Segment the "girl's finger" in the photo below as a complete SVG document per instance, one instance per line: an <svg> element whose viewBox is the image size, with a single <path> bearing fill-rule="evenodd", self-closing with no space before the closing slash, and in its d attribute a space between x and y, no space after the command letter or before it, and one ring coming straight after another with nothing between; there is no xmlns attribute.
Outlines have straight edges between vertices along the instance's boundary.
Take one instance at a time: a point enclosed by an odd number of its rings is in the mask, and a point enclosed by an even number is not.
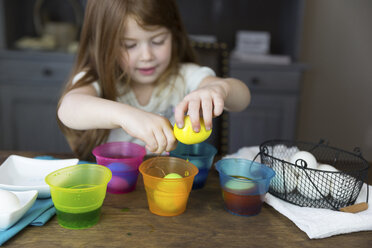
<svg viewBox="0 0 372 248"><path fill-rule="evenodd" d="M178 128L183 128L184 124L184 117L185 113L187 110L188 102L184 101L182 101L176 106L174 116L175 114L175 120Z"/></svg>
<svg viewBox="0 0 372 248"><path fill-rule="evenodd" d="M165 134L164 134L162 129L159 129L154 131L154 135L158 145L156 151L155 149L155 153L159 154L163 152L167 146L167 140Z"/></svg>
<svg viewBox="0 0 372 248"><path fill-rule="evenodd" d="M145 140L143 140L146 144L146 149L153 153L154 152L158 149L158 145L155 137L153 133L152 135L148 135Z"/></svg>
<svg viewBox="0 0 372 248"><path fill-rule="evenodd" d="M163 131L167 140L167 145L165 149L168 152L175 149L177 145L177 141L175 137L172 129L170 128L165 128Z"/></svg>
<svg viewBox="0 0 372 248"><path fill-rule="evenodd" d="M206 130L210 130L212 127L212 101L210 100L208 101L202 101L202 110L203 118L206 129Z"/></svg>
<svg viewBox="0 0 372 248"><path fill-rule="evenodd" d="M213 112L214 116L218 116L221 115L224 109L224 101L220 98L214 98L213 101Z"/></svg>
<svg viewBox="0 0 372 248"><path fill-rule="evenodd" d="M193 130L196 132L199 132L200 130L200 120L199 122L200 116L199 112L200 110L200 101L190 101L188 107L188 115L189 115Z"/></svg>

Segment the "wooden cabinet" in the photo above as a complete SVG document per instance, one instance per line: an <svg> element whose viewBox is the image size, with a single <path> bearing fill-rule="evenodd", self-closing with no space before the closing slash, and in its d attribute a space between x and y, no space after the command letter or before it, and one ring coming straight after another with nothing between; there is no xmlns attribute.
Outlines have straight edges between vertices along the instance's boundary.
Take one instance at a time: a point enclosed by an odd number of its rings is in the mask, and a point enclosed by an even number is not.
<svg viewBox="0 0 372 248"><path fill-rule="evenodd" d="M304 68L298 61L302 28L305 0L207 0L203 1L195 0L177 0L186 29L192 35L210 35L215 37L217 41L226 43L230 52L236 45L236 35L239 30L256 31L263 31L270 34L270 40L269 53L273 55L281 55L290 58L291 63L287 65L254 64L230 59L229 76L240 79L246 83L251 90L252 98L251 104L245 111L237 113L230 112L223 125L229 130L223 130L227 135L223 134L224 143L228 143L228 153L236 152L240 147L258 145L266 140L278 138L295 139L297 112L299 101L301 80Z"/></svg>
<svg viewBox="0 0 372 248"><path fill-rule="evenodd" d="M240 147L258 145L267 140L272 139L295 139L297 112L297 108L299 100L299 92L302 73L304 66L299 64L285 65L257 65L231 61L230 68L230 75L240 79L245 82L251 91L251 104L246 110L237 113L229 112L228 139L229 153L236 152Z"/></svg>
<svg viewBox="0 0 372 248"><path fill-rule="evenodd" d="M56 119L56 107L65 82L70 72L73 59L71 55L47 53L33 53L10 51L0 52L0 149L15 150L23 150L53 152L69 152L70 150L64 137L58 127Z"/></svg>

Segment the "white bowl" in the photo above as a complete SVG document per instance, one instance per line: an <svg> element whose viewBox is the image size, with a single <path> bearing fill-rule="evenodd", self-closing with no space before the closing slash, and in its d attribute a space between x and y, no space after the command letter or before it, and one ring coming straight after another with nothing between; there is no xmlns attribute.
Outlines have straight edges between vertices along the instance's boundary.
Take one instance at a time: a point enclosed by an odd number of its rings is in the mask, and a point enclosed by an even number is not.
<svg viewBox="0 0 372 248"><path fill-rule="evenodd" d="M38 193L35 189L30 191L25 191L21 192L15 191L10 191L13 193L17 196L20 202L20 207L11 211L7 212L0 212L0 231L3 231L9 228L14 225L17 221L21 219L24 214L31 208L35 201L37 197Z"/></svg>
<svg viewBox="0 0 372 248"><path fill-rule="evenodd" d="M45 181L45 177L50 173L56 170L69 166L76 165L79 160L77 159L66 159L46 160L29 158L16 155L10 155L4 162L0 167L0 189L12 191L17 191L38 190L38 198L46 198L50 197L50 188Z"/></svg>

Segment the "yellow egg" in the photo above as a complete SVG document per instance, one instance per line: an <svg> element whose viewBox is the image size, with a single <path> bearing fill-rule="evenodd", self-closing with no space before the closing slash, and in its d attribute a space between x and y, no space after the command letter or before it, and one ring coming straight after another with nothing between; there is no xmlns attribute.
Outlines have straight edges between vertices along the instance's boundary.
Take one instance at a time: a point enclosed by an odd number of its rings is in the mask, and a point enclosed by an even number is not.
<svg viewBox="0 0 372 248"><path fill-rule="evenodd" d="M180 130L175 123L174 128L174 134L177 140L183 143L188 145L200 143L206 140L211 134L212 130L207 131L203 120L204 119L200 118L200 130L198 133L193 131L191 122L189 116L186 116L184 120L184 127Z"/></svg>
<svg viewBox="0 0 372 248"><path fill-rule="evenodd" d="M185 182L177 180L164 180L158 184L154 192L154 200L158 208L166 212L177 212L186 205L188 198L188 191ZM181 178L183 177L175 173L169 173L165 178L169 179L170 178Z"/></svg>
<svg viewBox="0 0 372 248"><path fill-rule="evenodd" d="M164 178L182 178L182 176L176 173L171 173L167 174Z"/></svg>

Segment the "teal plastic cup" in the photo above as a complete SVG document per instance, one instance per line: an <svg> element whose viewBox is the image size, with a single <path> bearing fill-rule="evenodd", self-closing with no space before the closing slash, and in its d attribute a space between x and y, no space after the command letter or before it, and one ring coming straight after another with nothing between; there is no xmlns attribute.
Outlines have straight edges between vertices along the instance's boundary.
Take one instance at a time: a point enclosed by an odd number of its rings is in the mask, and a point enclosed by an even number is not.
<svg viewBox="0 0 372 248"><path fill-rule="evenodd" d="M204 142L196 144L191 145L187 145L179 142L175 150L170 152L170 156L175 157L181 158L188 161L193 164L197 167L199 171L194 180L193 184L192 189L200 189L204 187L211 167L213 163L217 150L215 147L208 143Z"/></svg>
<svg viewBox="0 0 372 248"><path fill-rule="evenodd" d="M230 158L219 160L216 164L216 169L219 173L220 182L225 208L229 212L236 215L245 216L253 216L260 213L265 196L269 188L270 182L275 175L274 171L266 165L256 162L250 160Z"/></svg>

